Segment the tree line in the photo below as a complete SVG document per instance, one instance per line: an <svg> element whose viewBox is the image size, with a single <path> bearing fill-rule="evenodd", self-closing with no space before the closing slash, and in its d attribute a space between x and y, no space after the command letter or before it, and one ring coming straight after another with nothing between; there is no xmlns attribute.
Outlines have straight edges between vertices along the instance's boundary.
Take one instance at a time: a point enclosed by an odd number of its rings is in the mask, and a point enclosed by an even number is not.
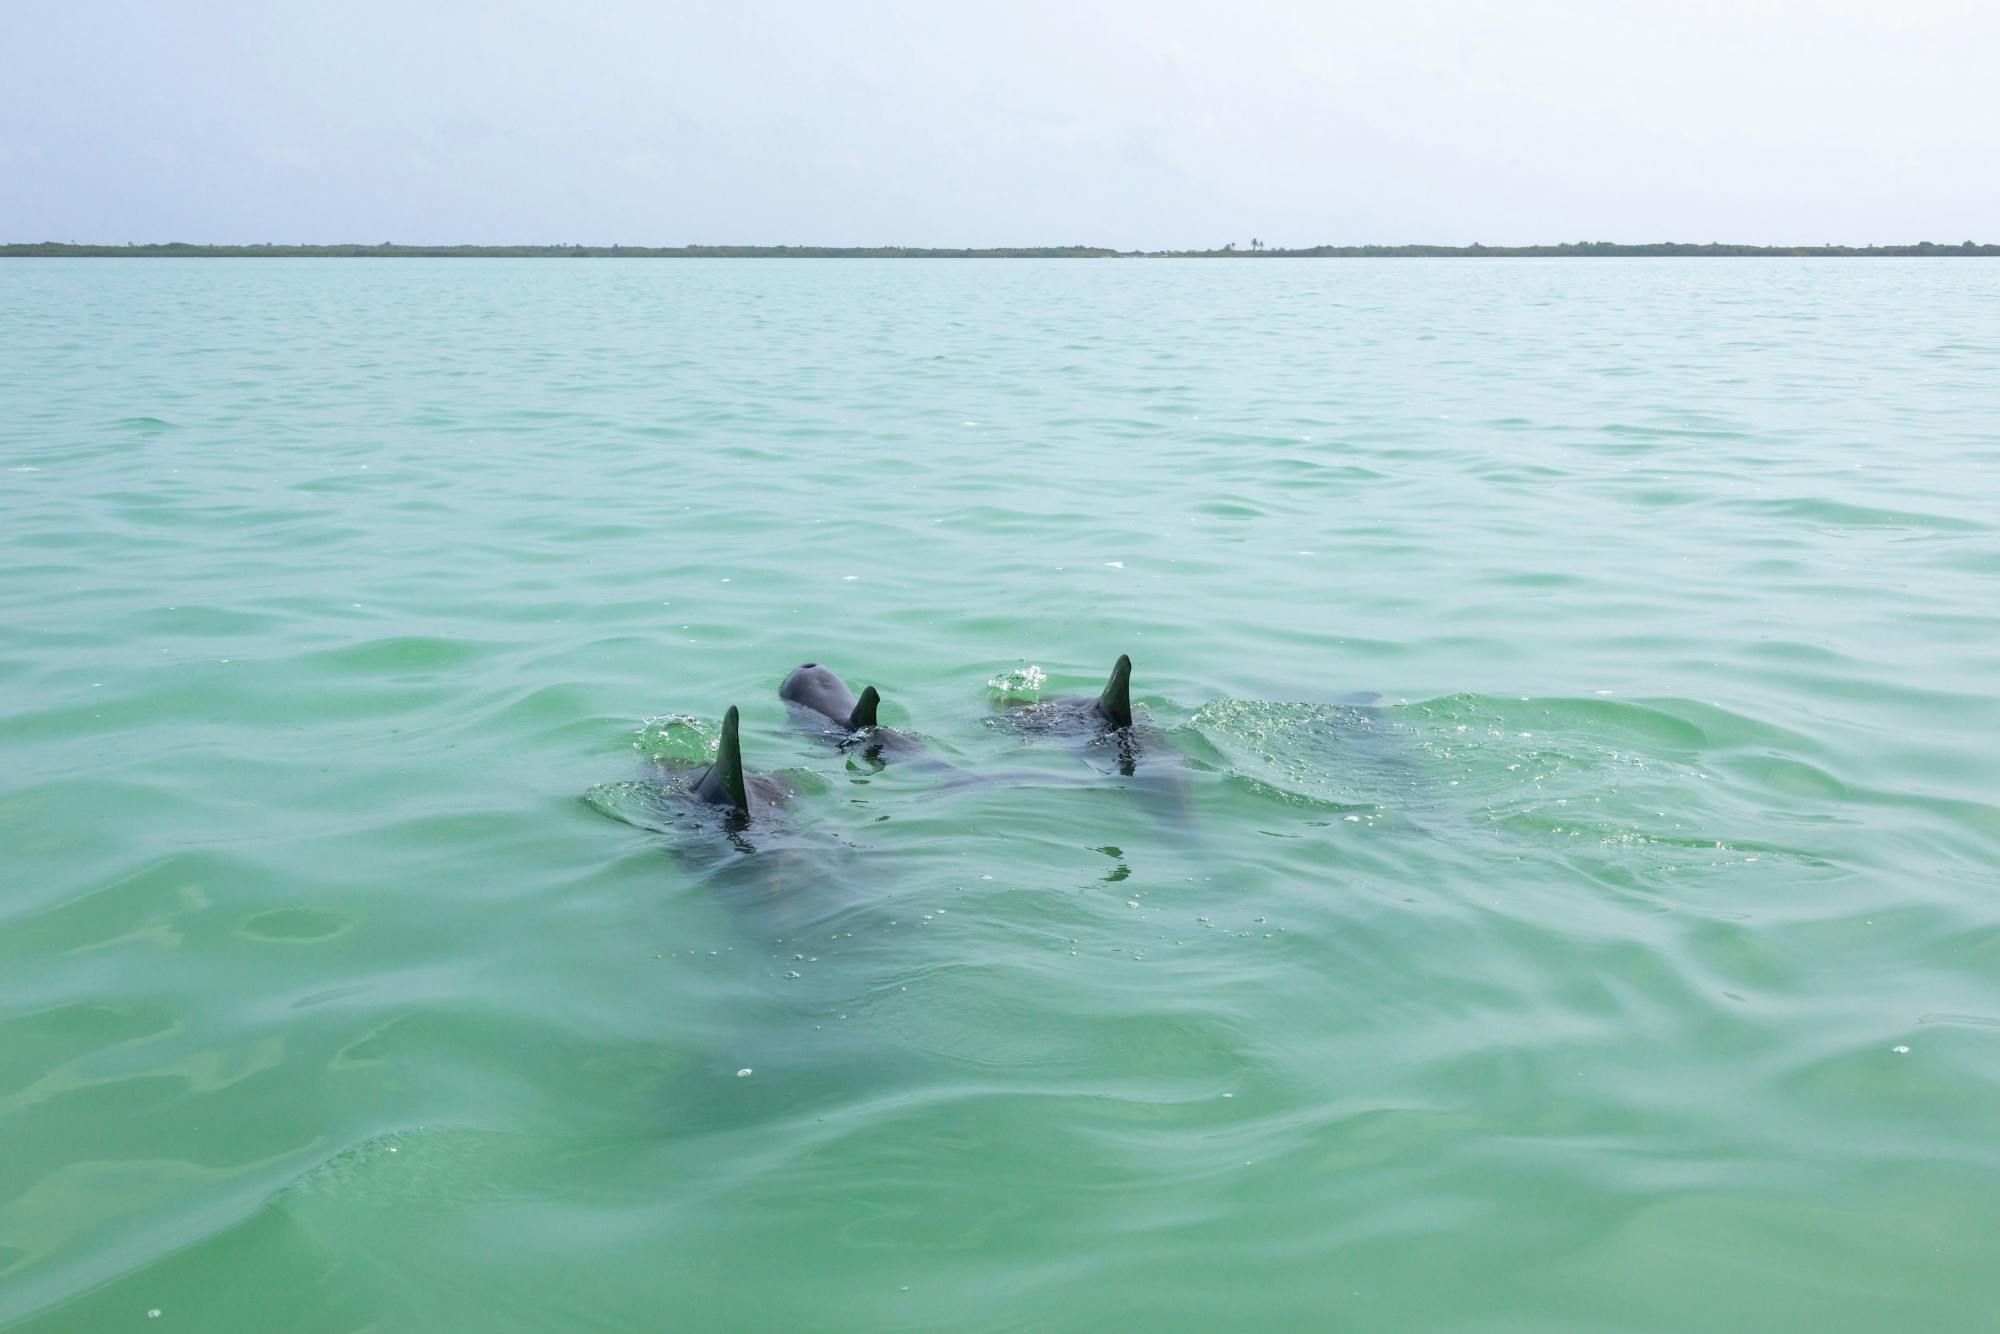
<svg viewBox="0 0 2000 1334"><path fill-rule="evenodd" d="M1255 238L1246 251L1232 242L1210 249L1131 251L1089 246L968 248L688 245L679 247L554 245L285 244L207 245L178 242L97 246L53 241L0 244L0 257L111 257L592 258L1311 258L1552 257L1875 257L2000 256L2000 245L1979 243L1854 246L1764 246L1718 243L1623 243L1596 241L1523 246L1367 245L1320 245L1298 248L1277 247Z"/></svg>

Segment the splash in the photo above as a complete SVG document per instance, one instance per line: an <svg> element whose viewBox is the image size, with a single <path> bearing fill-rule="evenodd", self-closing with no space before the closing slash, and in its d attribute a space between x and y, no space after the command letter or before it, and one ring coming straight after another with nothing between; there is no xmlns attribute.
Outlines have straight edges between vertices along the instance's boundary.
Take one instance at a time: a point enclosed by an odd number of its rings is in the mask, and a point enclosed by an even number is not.
<svg viewBox="0 0 2000 1334"><path fill-rule="evenodd" d="M1003 702L1018 701L1037 702L1047 679L1045 671L1036 665L1025 665L1007 672L997 674L988 681L988 688L992 698Z"/></svg>
<svg viewBox="0 0 2000 1334"><path fill-rule="evenodd" d="M656 763L682 766L707 764L714 759L719 745L719 731L713 731L707 722L692 715L666 714L646 718L634 731L631 746L634 751Z"/></svg>

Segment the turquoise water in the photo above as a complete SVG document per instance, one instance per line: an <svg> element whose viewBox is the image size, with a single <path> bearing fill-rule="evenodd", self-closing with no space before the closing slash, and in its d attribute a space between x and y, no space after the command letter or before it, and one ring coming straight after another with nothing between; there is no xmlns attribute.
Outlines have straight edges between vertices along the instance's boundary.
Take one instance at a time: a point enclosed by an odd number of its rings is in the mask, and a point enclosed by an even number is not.
<svg viewBox="0 0 2000 1334"><path fill-rule="evenodd" d="M2000 702L2000 265L1945 261L936 262L20 261L0 270L0 1325L23 1330L1086 1329L1987 1330L2000 1303ZM801 795L744 842L645 816L664 761L697 761L733 702L752 769L790 773ZM933 764L870 765L795 724L774 692L808 658L883 690L885 720L928 739ZM1131 653L1145 735L1129 778L1105 748L1006 727L1000 697L1094 693L1118 653Z"/></svg>

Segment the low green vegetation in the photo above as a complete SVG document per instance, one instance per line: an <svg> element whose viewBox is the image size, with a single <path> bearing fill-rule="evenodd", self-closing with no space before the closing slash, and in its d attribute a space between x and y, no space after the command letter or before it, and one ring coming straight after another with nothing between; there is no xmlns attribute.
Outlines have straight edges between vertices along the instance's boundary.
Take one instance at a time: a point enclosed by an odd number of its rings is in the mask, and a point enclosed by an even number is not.
<svg viewBox="0 0 2000 1334"><path fill-rule="evenodd" d="M1112 257L1119 252L1087 246L931 249L902 247L755 246L699 245L672 247L551 245L516 246L364 244L300 245L271 244L223 246L176 243L111 246L46 243L0 245L0 256L30 255L76 257L130 256L243 257L588 258L1025 258Z"/></svg>
<svg viewBox="0 0 2000 1334"><path fill-rule="evenodd" d="M1280 248L1258 239L1242 250L1233 242L1209 250L1125 251L1090 246L965 248L692 245L676 247L552 245L516 246L361 244L307 245L267 244L228 246L169 243L94 245L49 242L0 244L0 257L173 257L508 258L1203 258L1254 259L1289 257L1332 258L1637 257L1877 257L2000 256L2000 245L1973 242L1877 246L1763 246L1728 244L1576 242L1527 246L1357 245Z"/></svg>

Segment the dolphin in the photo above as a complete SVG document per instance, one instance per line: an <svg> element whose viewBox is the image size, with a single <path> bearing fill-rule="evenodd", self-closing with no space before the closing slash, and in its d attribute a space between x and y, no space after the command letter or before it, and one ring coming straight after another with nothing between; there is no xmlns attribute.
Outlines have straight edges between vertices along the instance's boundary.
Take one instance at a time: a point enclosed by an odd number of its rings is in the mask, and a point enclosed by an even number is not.
<svg viewBox="0 0 2000 1334"><path fill-rule="evenodd" d="M1127 729L1133 726L1133 717L1130 699L1130 680L1132 664L1129 655L1121 654L1115 663L1105 686L1094 704L1095 711L1113 729Z"/></svg>
<svg viewBox="0 0 2000 1334"><path fill-rule="evenodd" d="M1132 664L1129 655L1121 654L1114 665L1103 689L1097 697L1061 697L1010 706L1010 718L1025 731L1090 731L1099 739L1118 739L1122 749L1130 749L1129 742L1134 739L1134 722L1130 694Z"/></svg>
<svg viewBox="0 0 2000 1334"><path fill-rule="evenodd" d="M1188 842L1197 830L1190 771L1206 767L1179 749L1156 728L1135 721L1131 699L1132 662L1128 654L1120 654L1098 696L1058 697L1012 706L1002 716L1008 724L1025 734L1066 736L1083 740L1086 763L1103 773L1115 773L1126 787L1160 822L1172 841ZM1093 756L1109 754L1109 768Z"/></svg>
<svg viewBox="0 0 2000 1334"><path fill-rule="evenodd" d="M686 794L696 800L725 809L747 821L764 808L783 805L794 793L794 789L775 776L745 773L739 744L739 715L737 707L731 705L725 715L716 759L686 786Z"/></svg>
<svg viewBox="0 0 2000 1334"><path fill-rule="evenodd" d="M786 702L814 711L848 732L877 726L877 710L881 696L874 686L866 687L858 698L836 673L816 662L807 662L794 669L780 687L779 694Z"/></svg>
<svg viewBox="0 0 2000 1334"><path fill-rule="evenodd" d="M927 759L949 769L929 753L929 748L915 737L895 729L881 726L877 716L881 697L875 686L866 686L858 698L838 674L817 662L807 662L794 669L779 688L780 697L797 708L819 715L845 734L838 743L843 752L852 749L879 768L886 758Z"/></svg>
<svg viewBox="0 0 2000 1334"><path fill-rule="evenodd" d="M796 711L814 714L833 725L822 732L847 756L848 770L880 772L892 761L940 776L944 780L917 799L923 800L972 788L994 785L1050 786L1049 776L1026 773L969 773L943 758L929 740L878 723L880 693L870 685L857 697L836 673L817 662L807 662L792 670L778 692Z"/></svg>

